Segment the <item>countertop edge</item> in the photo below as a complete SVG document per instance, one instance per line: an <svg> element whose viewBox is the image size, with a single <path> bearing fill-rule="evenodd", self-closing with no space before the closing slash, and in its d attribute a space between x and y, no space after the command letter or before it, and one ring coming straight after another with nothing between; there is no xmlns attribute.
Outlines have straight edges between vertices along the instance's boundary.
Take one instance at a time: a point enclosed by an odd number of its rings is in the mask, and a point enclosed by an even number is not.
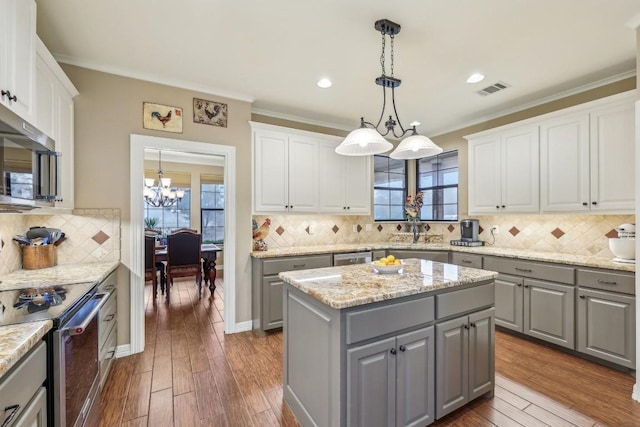
<svg viewBox="0 0 640 427"><path fill-rule="evenodd" d="M0 377L4 376L25 355L42 340L42 339L53 326L53 322L49 320L19 324L0 327Z"/></svg>

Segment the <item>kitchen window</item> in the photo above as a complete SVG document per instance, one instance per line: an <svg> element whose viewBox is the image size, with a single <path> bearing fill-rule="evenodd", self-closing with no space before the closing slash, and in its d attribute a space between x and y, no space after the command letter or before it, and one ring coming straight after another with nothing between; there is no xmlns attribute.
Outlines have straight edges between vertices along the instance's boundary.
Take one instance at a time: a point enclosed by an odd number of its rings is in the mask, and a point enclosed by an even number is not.
<svg viewBox="0 0 640 427"><path fill-rule="evenodd" d="M214 243L219 244L223 243L224 237L224 214L225 196L223 184L217 184L203 183L201 186L201 221L202 239L203 243Z"/></svg>
<svg viewBox="0 0 640 427"><path fill-rule="evenodd" d="M381 155L374 155L374 221L405 221L404 204L407 193L407 161L403 160L391 159L390 157Z"/></svg>
<svg viewBox="0 0 640 427"><path fill-rule="evenodd" d="M191 195L190 188L186 187L178 187L176 188L184 191L184 197L174 205L170 207L154 207L150 206L145 203L145 211L144 216L146 224L148 218L155 218L156 222L153 228L161 231L163 235L170 234L174 229L181 228L191 228L191 218L190 201Z"/></svg>
<svg viewBox="0 0 640 427"><path fill-rule="evenodd" d="M416 160L416 185L417 191L422 191L424 195L424 204L419 218L424 221L458 221L458 185L459 179L458 156L457 150L453 150L434 156Z"/></svg>

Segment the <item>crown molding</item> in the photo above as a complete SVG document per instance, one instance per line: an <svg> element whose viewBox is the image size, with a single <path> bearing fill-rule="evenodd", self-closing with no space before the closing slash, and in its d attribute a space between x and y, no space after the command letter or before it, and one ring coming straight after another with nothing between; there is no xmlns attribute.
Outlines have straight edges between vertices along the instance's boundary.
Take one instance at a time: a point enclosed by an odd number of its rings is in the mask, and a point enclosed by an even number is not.
<svg viewBox="0 0 640 427"><path fill-rule="evenodd" d="M311 119L304 117L286 114L278 112L257 108L252 108L251 111L252 114L257 114L275 118L280 119L292 121L299 122L311 125L324 127L337 130L351 131L357 128L357 126L349 127L346 125L323 121Z"/></svg>
<svg viewBox="0 0 640 427"><path fill-rule="evenodd" d="M93 70L121 76L170 86L227 98L240 101L251 103L255 101L254 97L249 95L225 90L218 88L202 85L194 84L190 82L160 77L156 75L147 73L141 73L117 67L112 67L99 64L73 57L63 55L53 54L54 58L59 62Z"/></svg>
<svg viewBox="0 0 640 427"><path fill-rule="evenodd" d="M634 69L610 77L571 89L556 93L556 94L527 103L489 115L485 116L452 126L446 128L442 128L430 133L433 137L440 136L447 133L459 130L512 114L521 111L565 98L574 95L632 77L636 76L636 70Z"/></svg>

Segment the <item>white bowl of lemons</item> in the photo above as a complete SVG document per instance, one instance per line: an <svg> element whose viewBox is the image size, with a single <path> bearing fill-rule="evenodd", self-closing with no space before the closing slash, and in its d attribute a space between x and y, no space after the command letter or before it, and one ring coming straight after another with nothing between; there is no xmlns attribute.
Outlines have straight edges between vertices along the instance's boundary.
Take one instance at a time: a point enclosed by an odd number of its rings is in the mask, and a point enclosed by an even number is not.
<svg viewBox="0 0 640 427"><path fill-rule="evenodd" d="M382 274L394 274L399 272L403 268L403 264L401 260L396 259L393 255L389 255L389 256L381 258L373 262L372 263L374 270L375 271Z"/></svg>

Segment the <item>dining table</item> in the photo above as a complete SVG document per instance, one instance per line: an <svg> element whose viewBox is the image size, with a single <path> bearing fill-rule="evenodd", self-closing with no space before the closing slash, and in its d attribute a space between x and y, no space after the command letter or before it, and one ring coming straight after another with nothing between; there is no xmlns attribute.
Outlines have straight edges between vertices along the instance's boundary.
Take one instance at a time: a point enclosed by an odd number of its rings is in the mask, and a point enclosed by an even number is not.
<svg viewBox="0 0 640 427"><path fill-rule="evenodd" d="M223 250L215 244L209 243L201 244L201 253L203 264L203 277L206 285L213 296L215 290L216 268L216 263L217 253ZM155 252L156 262L160 262L167 261L167 250L166 246L156 246Z"/></svg>

